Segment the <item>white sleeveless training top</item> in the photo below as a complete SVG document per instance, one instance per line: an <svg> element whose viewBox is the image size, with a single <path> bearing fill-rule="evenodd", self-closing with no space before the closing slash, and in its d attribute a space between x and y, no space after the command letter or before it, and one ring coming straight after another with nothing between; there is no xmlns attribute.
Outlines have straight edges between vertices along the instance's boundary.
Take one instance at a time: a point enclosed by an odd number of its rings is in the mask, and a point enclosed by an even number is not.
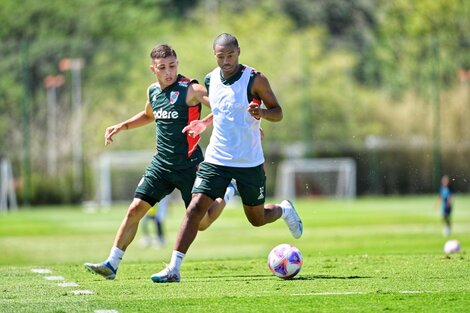
<svg viewBox="0 0 470 313"><path fill-rule="evenodd" d="M247 98L247 90L252 68L246 66L240 79L231 85L225 85L221 82L220 75L220 68L218 67L212 71L210 75L209 98L213 116L213 129L209 144L206 149L204 161L209 163L226 166L246 168L247 167L254 167L264 163L264 157L261 143L260 130L260 121L251 116L248 111L249 102Z"/></svg>

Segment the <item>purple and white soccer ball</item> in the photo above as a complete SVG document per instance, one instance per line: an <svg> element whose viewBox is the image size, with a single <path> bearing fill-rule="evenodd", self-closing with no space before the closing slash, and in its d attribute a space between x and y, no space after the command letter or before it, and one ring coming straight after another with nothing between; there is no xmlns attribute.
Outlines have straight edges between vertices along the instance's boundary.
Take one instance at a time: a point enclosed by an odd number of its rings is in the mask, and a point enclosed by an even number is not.
<svg viewBox="0 0 470 313"><path fill-rule="evenodd" d="M301 252L297 248L290 244L280 244L272 249L268 256L268 266L271 271L274 275L283 279L290 279L297 275L301 269L303 264L303 258Z"/></svg>
<svg viewBox="0 0 470 313"><path fill-rule="evenodd" d="M460 243L456 240L449 240L445 243L444 248L444 252L447 254L455 253L459 252L461 247L460 248Z"/></svg>

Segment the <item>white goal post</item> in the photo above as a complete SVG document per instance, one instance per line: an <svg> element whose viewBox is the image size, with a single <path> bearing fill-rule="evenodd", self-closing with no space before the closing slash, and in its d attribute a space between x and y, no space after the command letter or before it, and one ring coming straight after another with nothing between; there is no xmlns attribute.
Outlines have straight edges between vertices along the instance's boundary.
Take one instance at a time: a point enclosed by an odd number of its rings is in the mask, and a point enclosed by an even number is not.
<svg viewBox="0 0 470 313"><path fill-rule="evenodd" d="M286 199L292 199L297 197L310 196L322 196L342 198L352 198L356 196L356 162L351 158L316 158L312 159L292 159L283 161L278 168L276 182L276 197Z"/></svg>
<svg viewBox="0 0 470 313"><path fill-rule="evenodd" d="M17 210L17 201L12 170L12 165L9 159L0 157L0 212L6 212L10 209L11 210Z"/></svg>
<svg viewBox="0 0 470 313"><path fill-rule="evenodd" d="M125 151L107 152L100 155L96 164L97 170L97 182L96 199L98 204L103 207L108 207L113 203L112 194L112 179L113 168L116 168L120 170L129 169L138 169L143 174L146 168L150 163L156 151L154 150L142 150L138 151ZM133 181L132 186L136 186Z"/></svg>

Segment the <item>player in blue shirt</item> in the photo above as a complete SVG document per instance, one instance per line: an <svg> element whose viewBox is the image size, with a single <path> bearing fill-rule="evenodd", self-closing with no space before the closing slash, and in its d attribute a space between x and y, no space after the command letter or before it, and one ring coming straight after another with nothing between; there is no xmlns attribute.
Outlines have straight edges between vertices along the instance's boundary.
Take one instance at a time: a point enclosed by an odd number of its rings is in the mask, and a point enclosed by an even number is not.
<svg viewBox="0 0 470 313"><path fill-rule="evenodd" d="M450 180L448 176L444 175L441 179L441 185L439 193L439 197L441 204L441 214L444 225L443 233L446 237L450 235L451 231L451 218L453 202L453 191L450 185Z"/></svg>

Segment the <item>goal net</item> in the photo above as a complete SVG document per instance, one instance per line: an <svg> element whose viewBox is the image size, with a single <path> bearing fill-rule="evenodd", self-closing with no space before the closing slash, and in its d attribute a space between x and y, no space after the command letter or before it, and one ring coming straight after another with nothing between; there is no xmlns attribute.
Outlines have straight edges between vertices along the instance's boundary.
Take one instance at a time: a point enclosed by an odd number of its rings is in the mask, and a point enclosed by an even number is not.
<svg viewBox="0 0 470 313"><path fill-rule="evenodd" d="M328 159L296 159L286 160L281 163L278 168L276 183L276 197L291 199L297 197L324 196L342 198L351 198L356 196L356 164L354 160L350 158L330 158Z"/></svg>

